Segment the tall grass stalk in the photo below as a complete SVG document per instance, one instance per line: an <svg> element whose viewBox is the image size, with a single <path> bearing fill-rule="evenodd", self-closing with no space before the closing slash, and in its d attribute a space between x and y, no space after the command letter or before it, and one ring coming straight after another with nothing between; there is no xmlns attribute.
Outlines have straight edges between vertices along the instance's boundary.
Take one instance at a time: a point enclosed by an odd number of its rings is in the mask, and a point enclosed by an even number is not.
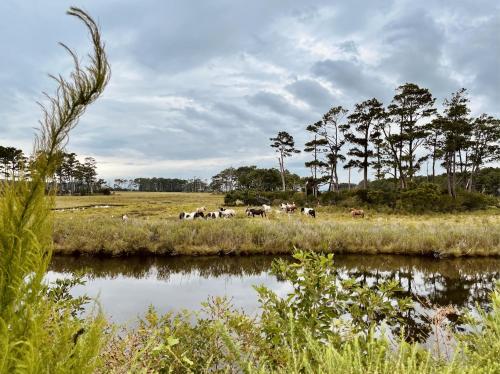
<svg viewBox="0 0 500 374"><path fill-rule="evenodd" d="M81 67L77 55L65 45L61 44L74 60L74 69L68 79L58 76L51 76L59 85L53 97L46 94L47 104L40 104L43 114L33 151L34 158L29 177L6 181L0 185L0 373L25 372L84 372L92 369L100 344L102 318L87 324L83 333L76 334L82 327L81 321L71 317L66 310L57 310L48 298L43 280L52 252L52 216L50 210L54 204L53 193L46 197L46 182L53 174L57 166L59 154L67 141L69 132L76 126L86 107L96 100L103 91L110 77L110 71L99 30L95 22L81 9L71 8L67 13L83 22L90 34L93 46L88 67Z"/></svg>

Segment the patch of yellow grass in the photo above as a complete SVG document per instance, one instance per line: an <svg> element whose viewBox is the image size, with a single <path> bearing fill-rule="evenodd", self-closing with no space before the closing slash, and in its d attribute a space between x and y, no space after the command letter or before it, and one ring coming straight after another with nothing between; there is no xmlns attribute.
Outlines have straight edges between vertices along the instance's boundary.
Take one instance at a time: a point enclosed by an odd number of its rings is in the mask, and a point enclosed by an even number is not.
<svg viewBox="0 0 500 374"><path fill-rule="evenodd" d="M113 205L108 208L90 208L83 210L65 210L56 212L54 239L57 253L77 253L124 255L142 252L162 254L182 254L201 255L225 253L244 254L264 254L291 253L295 247L319 251L346 253L389 253L442 256L481 256L500 255L500 215L495 211L461 214L399 215L368 212L365 219L353 219L347 210L333 207L318 207L316 220L297 213L290 215L279 213L276 206L267 219L247 217L244 212L245 207L236 207L237 217L233 219L213 220L179 221L178 215L182 211L194 211L197 207L206 206L208 211L216 210L223 205L223 196L203 193L151 193L129 192L109 196L57 197L57 208L66 208L99 205ZM126 213L130 220L123 222L121 218Z"/></svg>

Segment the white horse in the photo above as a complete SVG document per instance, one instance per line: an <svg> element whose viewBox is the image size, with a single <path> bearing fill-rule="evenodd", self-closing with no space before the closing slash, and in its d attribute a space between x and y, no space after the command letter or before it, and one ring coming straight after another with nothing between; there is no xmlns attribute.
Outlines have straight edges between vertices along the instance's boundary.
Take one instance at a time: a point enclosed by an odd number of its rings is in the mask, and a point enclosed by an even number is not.
<svg viewBox="0 0 500 374"><path fill-rule="evenodd" d="M270 205L262 204L262 207L266 213L272 212L271 211L272 209Z"/></svg>
<svg viewBox="0 0 500 374"><path fill-rule="evenodd" d="M236 214L235 210L231 209L226 209L221 207L219 210L222 216L222 217L226 218L230 218L236 216Z"/></svg>

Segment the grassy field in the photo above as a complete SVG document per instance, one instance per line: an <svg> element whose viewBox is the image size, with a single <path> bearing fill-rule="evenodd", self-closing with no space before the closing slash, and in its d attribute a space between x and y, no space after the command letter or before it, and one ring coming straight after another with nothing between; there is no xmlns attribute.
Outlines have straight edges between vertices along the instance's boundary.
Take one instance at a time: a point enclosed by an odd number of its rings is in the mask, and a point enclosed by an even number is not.
<svg viewBox="0 0 500 374"><path fill-rule="evenodd" d="M123 192L108 196L57 197L56 202L54 239L56 253L65 254L80 253L84 254L127 255L139 253L199 255L228 254L275 254L290 253L295 248L342 253L388 253L413 255L452 256L500 256L500 212L496 210L457 214L409 215L392 215L368 211L364 219L353 219L347 210L333 207L318 207L316 220L297 213L290 215L278 213L275 206L267 219L247 217L244 213L245 207L236 207L237 217L233 219L214 220L180 221L178 216L181 211L191 211L200 206L206 206L208 211L218 209L223 203L223 196L203 193L153 193ZM122 213L130 217L127 222L122 221ZM109 207L94 207L102 204Z"/></svg>

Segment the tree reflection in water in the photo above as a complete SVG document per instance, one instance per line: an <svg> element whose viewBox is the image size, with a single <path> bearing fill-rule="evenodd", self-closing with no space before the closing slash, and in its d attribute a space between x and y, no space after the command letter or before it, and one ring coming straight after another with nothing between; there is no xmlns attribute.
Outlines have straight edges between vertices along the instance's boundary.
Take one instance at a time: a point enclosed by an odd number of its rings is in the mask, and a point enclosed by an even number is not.
<svg viewBox="0 0 500 374"><path fill-rule="evenodd" d="M476 303L485 308L489 307L489 295L499 277L500 269L500 258L475 258L441 259L385 255L336 255L335 260L336 266L341 270L342 278L354 277L373 287L384 280L397 279L404 289L400 296L410 296L415 302L416 309L401 316L405 321L405 334L407 338L419 341L425 341L431 331L431 326L426 317L426 305L432 305L436 307L452 304L461 309L473 309ZM80 256L82 257L54 257L50 270L61 273L71 273L83 269L88 279L97 279L101 278L112 279L119 277L156 279L160 281L167 281L174 275L194 275L202 279L230 276L245 277L269 273L274 258L270 256L200 257L151 257L101 258ZM455 328L460 328L459 319L451 325ZM255 291L251 287L248 291L249 296L254 295ZM212 294L216 295L218 290L214 289Z"/></svg>

